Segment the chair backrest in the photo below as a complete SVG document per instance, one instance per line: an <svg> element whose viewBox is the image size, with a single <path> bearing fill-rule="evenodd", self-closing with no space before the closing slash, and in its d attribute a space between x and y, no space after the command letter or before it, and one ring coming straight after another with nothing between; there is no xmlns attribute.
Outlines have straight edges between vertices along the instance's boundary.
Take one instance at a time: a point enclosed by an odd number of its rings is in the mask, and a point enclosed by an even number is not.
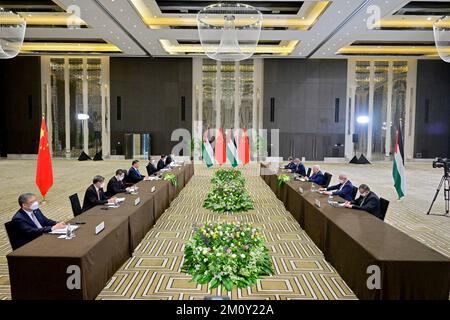
<svg viewBox="0 0 450 320"><path fill-rule="evenodd" d="M307 177L310 177L311 173L311 170L313 169L309 168L308 167L307 174L306 173Z"/></svg>
<svg viewBox="0 0 450 320"><path fill-rule="evenodd" d="M69 197L73 213L73 214L75 217L81 214L82 212L82 210L79 199L78 194L74 194L70 196Z"/></svg>
<svg viewBox="0 0 450 320"><path fill-rule="evenodd" d="M15 250L19 248L21 246L18 237L18 233L16 229L15 225L13 221L9 221L4 224L9 240L11 246L13 250Z"/></svg>
<svg viewBox="0 0 450 320"><path fill-rule="evenodd" d="M357 193L358 191L358 187L354 186L352 188L352 199L355 200L356 198Z"/></svg>
<svg viewBox="0 0 450 320"><path fill-rule="evenodd" d="M380 219L384 221L389 205L390 202L387 200L383 198L380 198L380 212L381 216Z"/></svg>
<svg viewBox="0 0 450 320"><path fill-rule="evenodd" d="M325 178L325 182L324 187L326 188L328 187L330 183L332 178L332 174L331 174L327 172L325 172L324 175Z"/></svg>

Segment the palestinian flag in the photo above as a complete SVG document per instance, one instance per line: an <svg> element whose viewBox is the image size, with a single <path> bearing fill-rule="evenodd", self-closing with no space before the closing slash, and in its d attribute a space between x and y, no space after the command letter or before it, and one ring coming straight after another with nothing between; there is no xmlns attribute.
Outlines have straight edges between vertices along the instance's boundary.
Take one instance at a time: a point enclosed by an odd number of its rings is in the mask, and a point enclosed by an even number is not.
<svg viewBox="0 0 450 320"><path fill-rule="evenodd" d="M215 158L216 162L220 165L224 164L226 161L226 148L225 139L223 135L222 129L219 129L216 139L215 148Z"/></svg>
<svg viewBox="0 0 450 320"><path fill-rule="evenodd" d="M227 158L230 162L233 168L238 166L238 151L236 147L232 130L230 130L228 135L227 136L227 141L226 150Z"/></svg>
<svg viewBox="0 0 450 320"><path fill-rule="evenodd" d="M214 153L210 143L207 136L207 132L205 132L205 133L202 145L202 156L203 160L207 166L208 168L214 165Z"/></svg>
<svg viewBox="0 0 450 320"><path fill-rule="evenodd" d="M406 179L404 161L404 147L401 127L400 124L396 133L396 139L394 151L393 174L394 185L399 198L400 199L405 196L406 192Z"/></svg>

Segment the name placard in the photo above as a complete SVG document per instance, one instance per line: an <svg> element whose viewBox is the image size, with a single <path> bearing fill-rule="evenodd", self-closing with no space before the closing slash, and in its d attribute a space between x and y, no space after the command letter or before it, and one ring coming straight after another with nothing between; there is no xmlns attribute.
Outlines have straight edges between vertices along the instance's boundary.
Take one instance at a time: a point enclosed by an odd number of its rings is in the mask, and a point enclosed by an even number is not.
<svg viewBox="0 0 450 320"><path fill-rule="evenodd" d="M301 195L302 194L304 193L304 189L301 187L299 187L299 191Z"/></svg>
<svg viewBox="0 0 450 320"><path fill-rule="evenodd" d="M139 197L135 199L134 204L136 206L138 206L139 205L141 201L140 197Z"/></svg>
<svg viewBox="0 0 450 320"><path fill-rule="evenodd" d="M153 193L156 191L156 187L154 186L152 187L150 192Z"/></svg>
<svg viewBox="0 0 450 320"><path fill-rule="evenodd" d="M315 203L316 207L320 208L321 206L321 204L319 200L317 199L316 198Z"/></svg>
<svg viewBox="0 0 450 320"><path fill-rule="evenodd" d="M105 229L105 223L104 221L102 222L95 227L95 234L97 235Z"/></svg>

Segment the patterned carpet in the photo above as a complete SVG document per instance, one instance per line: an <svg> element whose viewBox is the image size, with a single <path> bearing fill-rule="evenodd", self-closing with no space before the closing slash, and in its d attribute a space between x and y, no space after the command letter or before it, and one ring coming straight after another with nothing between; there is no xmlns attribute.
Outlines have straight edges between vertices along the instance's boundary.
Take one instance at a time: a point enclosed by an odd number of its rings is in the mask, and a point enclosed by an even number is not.
<svg viewBox="0 0 450 320"><path fill-rule="evenodd" d="M134 255L116 274L98 298L103 299L202 299L207 295L221 295L221 287L210 291L207 286L189 282L190 276L180 272L183 261L184 244L191 236L194 225L213 220L238 220L251 223L263 229L267 245L275 267L275 276L261 278L255 286L245 289L234 289L228 295L233 299L349 299L355 297L336 271L325 261L322 254L269 188L258 175L258 168L254 166L243 170L246 177L246 186L255 204L255 210L240 215L228 215L216 214L202 208L203 201L210 188L210 181L213 170L196 167L196 175L175 200L135 251ZM222 295L227 293L223 290Z"/></svg>
<svg viewBox="0 0 450 320"><path fill-rule="evenodd" d="M180 273L184 241L191 235L193 225L219 217L215 214L201 208L202 201L209 190L211 171L197 165L195 175L139 246L134 255L114 276L100 295L98 299L202 299L205 295L218 294L217 290L209 293L206 286L199 286L189 282L190 277ZM258 176L258 166L251 166L244 169L249 192L255 202L255 210L243 215L226 217L226 219L243 219L263 228L268 246L275 265L276 275L262 279L256 286L245 290L235 290L229 295L234 299L258 298L287 299L293 298L306 299L354 299L354 296L336 272L323 258L322 254L270 190ZM450 256L450 218L425 215L442 173L440 169L432 169L430 164L407 164L408 196L405 201L396 201L391 175L391 164L376 164L369 166L351 166L344 164L322 164L324 170L333 173L333 181L340 172L347 173L356 185L367 181L375 192L392 201L385 221L445 255ZM43 212L50 218L57 220L69 220L72 216L68 196L77 192L81 198L95 173L110 178L117 168L129 168L129 161L80 162L68 160L54 160L55 184L48 194L46 203L41 205ZM0 299L10 299L8 270L5 255L11 251L3 225L17 211L17 195L26 191L39 192L35 186L35 161L0 160L0 186L2 193L0 206ZM437 213L443 211L443 202L441 194L433 211Z"/></svg>

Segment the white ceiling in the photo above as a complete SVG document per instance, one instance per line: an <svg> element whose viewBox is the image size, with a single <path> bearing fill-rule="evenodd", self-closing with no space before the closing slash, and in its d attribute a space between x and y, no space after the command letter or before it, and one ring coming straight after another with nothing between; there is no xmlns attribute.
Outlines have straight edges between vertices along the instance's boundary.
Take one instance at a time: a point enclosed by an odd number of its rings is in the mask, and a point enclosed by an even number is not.
<svg viewBox="0 0 450 320"><path fill-rule="evenodd" d="M348 56L336 55L337 50L351 44L356 41L377 41L381 42L392 41L429 42L434 40L432 30L413 31L401 30L371 30L367 28L367 19L371 17L367 9L374 5L380 8L382 18L389 16L411 1L408 0L333 0L310 30L263 30L261 34L261 40L296 40L301 41L287 58L349 58ZM110 55L133 56L187 56L184 54L172 55L165 51L159 40L166 39L174 41L181 40L199 40L197 29L173 29L167 28L153 29L144 23L136 9L129 0L54 0L58 5L65 9L72 5L77 5L81 10L80 16L87 24L89 28L69 29L65 27L55 27L51 28L31 26L27 28L26 38L40 39L44 42L49 39L99 39L103 39L118 46L122 52ZM155 0L143 0L158 16L189 17L194 15L182 13L162 14ZM292 0L284 1L279 0L265 1L258 2L300 2ZM254 0L243 0L239 2L251 4ZM271 14L270 16L282 18L287 16Z"/></svg>

